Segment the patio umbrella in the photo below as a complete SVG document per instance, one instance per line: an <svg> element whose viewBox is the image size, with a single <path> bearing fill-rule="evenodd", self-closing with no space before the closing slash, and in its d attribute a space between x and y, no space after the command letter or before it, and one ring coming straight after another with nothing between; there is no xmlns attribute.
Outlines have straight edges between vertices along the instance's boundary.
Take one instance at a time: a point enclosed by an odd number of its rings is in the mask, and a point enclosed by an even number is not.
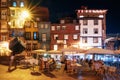
<svg viewBox="0 0 120 80"><path fill-rule="evenodd" d="M33 50L32 52L34 55L33 54L34 58L38 59L40 53L41 54L42 54L46 52L46 50L40 49L36 49L38 50Z"/></svg>
<svg viewBox="0 0 120 80"><path fill-rule="evenodd" d="M81 53L85 51L86 50L75 47L72 46L65 48L60 51L65 52L77 52Z"/></svg>
<svg viewBox="0 0 120 80"><path fill-rule="evenodd" d="M36 49L38 50L33 50L32 53L39 53L37 54L41 53L45 53L47 51L42 49Z"/></svg>
<svg viewBox="0 0 120 80"><path fill-rule="evenodd" d="M116 54L120 54L120 50L115 50L114 53Z"/></svg>
<svg viewBox="0 0 120 80"><path fill-rule="evenodd" d="M47 51L49 54L62 54L62 51L58 50L51 50Z"/></svg>
<svg viewBox="0 0 120 80"><path fill-rule="evenodd" d="M92 48L88 49L85 53L88 54L86 53L90 53L93 54L91 53L96 54L114 54L114 51L105 49L99 48Z"/></svg>

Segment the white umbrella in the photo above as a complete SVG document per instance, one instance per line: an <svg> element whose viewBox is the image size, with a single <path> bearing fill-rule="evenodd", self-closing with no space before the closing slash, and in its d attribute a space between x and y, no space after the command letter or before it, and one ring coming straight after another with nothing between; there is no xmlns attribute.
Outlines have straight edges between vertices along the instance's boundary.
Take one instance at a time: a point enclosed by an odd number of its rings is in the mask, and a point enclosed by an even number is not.
<svg viewBox="0 0 120 80"><path fill-rule="evenodd" d="M47 51L49 54L62 54L62 51L58 50L51 50Z"/></svg>
<svg viewBox="0 0 120 80"><path fill-rule="evenodd" d="M88 54L86 53L90 53L93 54L91 53L96 54L114 54L114 51L113 50L109 50L100 48L91 48L89 49L84 53Z"/></svg>
<svg viewBox="0 0 120 80"><path fill-rule="evenodd" d="M86 50L75 47L72 46L65 48L60 51L65 52L77 52L81 53L85 51Z"/></svg>
<svg viewBox="0 0 120 80"><path fill-rule="evenodd" d="M47 51L42 49L36 49L38 50L33 50L32 53L45 53Z"/></svg>
<svg viewBox="0 0 120 80"><path fill-rule="evenodd" d="M116 54L120 54L120 50L115 50L114 53Z"/></svg>

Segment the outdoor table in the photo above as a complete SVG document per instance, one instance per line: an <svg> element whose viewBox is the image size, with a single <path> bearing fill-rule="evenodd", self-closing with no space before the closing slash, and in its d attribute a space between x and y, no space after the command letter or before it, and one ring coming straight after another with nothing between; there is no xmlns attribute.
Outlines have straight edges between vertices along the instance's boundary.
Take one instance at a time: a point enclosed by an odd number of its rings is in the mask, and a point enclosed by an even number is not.
<svg viewBox="0 0 120 80"><path fill-rule="evenodd" d="M76 63L72 63L71 65L73 69L73 70L75 73L79 73L80 71L80 67L83 65Z"/></svg>

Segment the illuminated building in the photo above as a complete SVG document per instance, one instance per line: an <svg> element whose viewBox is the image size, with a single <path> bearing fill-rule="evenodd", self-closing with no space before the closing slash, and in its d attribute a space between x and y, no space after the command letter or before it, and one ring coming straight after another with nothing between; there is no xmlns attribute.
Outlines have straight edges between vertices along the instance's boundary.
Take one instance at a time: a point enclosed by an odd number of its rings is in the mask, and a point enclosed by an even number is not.
<svg viewBox="0 0 120 80"><path fill-rule="evenodd" d="M77 10L77 18L79 19L80 27L80 47L86 49L93 47L97 47L102 48L104 44L104 40L106 39L106 14L107 10L90 9L88 9L86 8L88 7L84 7L81 9Z"/></svg>
<svg viewBox="0 0 120 80"><path fill-rule="evenodd" d="M77 23L76 20L70 20L70 18L63 18L65 19L61 19L60 22L61 23L56 24L58 23L51 24L51 31L50 29L51 33L50 31L51 37L50 49L55 50L59 50L67 47L72 46L78 47L79 45L80 38L79 37L80 33L79 35L80 31L80 24Z"/></svg>
<svg viewBox="0 0 120 80"><path fill-rule="evenodd" d="M8 4L8 0L0 0L0 41L7 41L9 38L8 31L9 33L8 27L9 13Z"/></svg>
<svg viewBox="0 0 120 80"><path fill-rule="evenodd" d="M49 25L47 23L49 19L49 13L48 8L44 7L34 7L31 12L32 14L32 20L25 21L24 28L24 33L25 31L24 35L25 33L24 37L26 44L26 49L28 52L28 53L32 51L32 50L41 49L39 48L43 49L45 48L41 47L43 44L41 41L42 40L40 36L42 35L42 32L47 32L43 29L40 29L41 25L43 24L43 28L45 23L46 26L47 25ZM48 30L47 34L49 32Z"/></svg>

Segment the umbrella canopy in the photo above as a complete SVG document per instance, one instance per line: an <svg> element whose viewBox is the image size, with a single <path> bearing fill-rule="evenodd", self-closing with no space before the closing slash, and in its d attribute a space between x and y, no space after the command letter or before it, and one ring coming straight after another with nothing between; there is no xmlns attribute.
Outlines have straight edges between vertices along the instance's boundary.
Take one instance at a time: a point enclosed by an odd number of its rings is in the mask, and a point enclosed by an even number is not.
<svg viewBox="0 0 120 80"><path fill-rule="evenodd" d="M86 50L75 47L72 46L65 48L60 51L67 52L80 52L81 53L85 51Z"/></svg>
<svg viewBox="0 0 120 80"><path fill-rule="evenodd" d="M33 50L32 53L45 53L47 51L42 49L36 49L38 50Z"/></svg>
<svg viewBox="0 0 120 80"><path fill-rule="evenodd" d="M58 50L51 50L47 51L49 54L62 54L62 51Z"/></svg>
<svg viewBox="0 0 120 80"><path fill-rule="evenodd" d="M115 50L114 53L116 54L120 54L120 50Z"/></svg>
<svg viewBox="0 0 120 80"><path fill-rule="evenodd" d="M114 54L114 51L105 49L99 48L92 48L88 49L85 53L90 53L93 54L91 53L96 54Z"/></svg>

